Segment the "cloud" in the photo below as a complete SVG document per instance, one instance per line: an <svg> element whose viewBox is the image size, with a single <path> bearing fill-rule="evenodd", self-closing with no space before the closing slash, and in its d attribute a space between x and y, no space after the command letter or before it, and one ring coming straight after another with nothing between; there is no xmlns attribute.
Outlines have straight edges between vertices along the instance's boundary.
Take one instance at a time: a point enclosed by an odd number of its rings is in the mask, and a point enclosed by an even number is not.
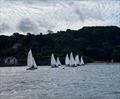
<svg viewBox="0 0 120 99"><path fill-rule="evenodd" d="M27 18L25 18L21 20L18 27L20 31L25 32L32 32L36 31L37 27L34 23L34 22Z"/></svg>
<svg viewBox="0 0 120 99"><path fill-rule="evenodd" d="M114 1L106 0L99 1L79 0L2 0L0 4L0 34L2 34L16 32L24 33L29 32L36 34L41 33L39 32L48 33L45 31L49 30L56 31L62 30L66 30L67 28L74 29L78 29L84 26L89 26L108 25L113 25L120 26L120 10L119 4L120 6L120 1L118 0L112 0Z"/></svg>
<svg viewBox="0 0 120 99"><path fill-rule="evenodd" d="M5 32L3 31L9 30L9 26L7 24L3 23L1 24L0 25L0 32Z"/></svg>

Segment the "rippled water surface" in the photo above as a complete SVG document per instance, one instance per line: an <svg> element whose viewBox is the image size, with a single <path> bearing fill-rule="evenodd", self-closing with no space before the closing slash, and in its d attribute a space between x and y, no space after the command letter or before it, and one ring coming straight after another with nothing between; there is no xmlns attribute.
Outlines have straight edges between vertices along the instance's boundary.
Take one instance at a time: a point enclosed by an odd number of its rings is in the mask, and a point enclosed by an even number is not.
<svg viewBox="0 0 120 99"><path fill-rule="evenodd" d="M0 68L0 99L120 99L120 64L91 64L87 65L73 68L67 67L65 69L59 68L51 68L48 66L42 66L40 67L36 70L26 70L26 67L4 67Z"/></svg>

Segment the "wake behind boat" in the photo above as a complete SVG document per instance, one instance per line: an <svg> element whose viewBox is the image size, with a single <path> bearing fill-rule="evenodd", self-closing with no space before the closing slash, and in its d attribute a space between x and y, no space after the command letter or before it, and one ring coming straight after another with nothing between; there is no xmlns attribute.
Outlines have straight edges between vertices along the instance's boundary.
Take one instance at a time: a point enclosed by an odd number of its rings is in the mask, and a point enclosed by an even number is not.
<svg viewBox="0 0 120 99"><path fill-rule="evenodd" d="M27 57L27 70L33 70L37 69L37 65L34 58L32 54L32 51L30 50Z"/></svg>

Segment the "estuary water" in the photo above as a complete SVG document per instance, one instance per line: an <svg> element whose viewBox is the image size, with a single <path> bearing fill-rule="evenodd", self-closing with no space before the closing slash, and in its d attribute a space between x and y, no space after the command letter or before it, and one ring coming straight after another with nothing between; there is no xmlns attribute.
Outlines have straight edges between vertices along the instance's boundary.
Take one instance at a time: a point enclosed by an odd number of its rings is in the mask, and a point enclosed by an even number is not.
<svg viewBox="0 0 120 99"><path fill-rule="evenodd" d="M37 70L26 70L26 67L1 67L0 70L0 99L120 99L120 64L88 64L88 65L76 67L72 68L73 67L67 67L63 70L62 67L58 68L52 68L49 66L39 66Z"/></svg>

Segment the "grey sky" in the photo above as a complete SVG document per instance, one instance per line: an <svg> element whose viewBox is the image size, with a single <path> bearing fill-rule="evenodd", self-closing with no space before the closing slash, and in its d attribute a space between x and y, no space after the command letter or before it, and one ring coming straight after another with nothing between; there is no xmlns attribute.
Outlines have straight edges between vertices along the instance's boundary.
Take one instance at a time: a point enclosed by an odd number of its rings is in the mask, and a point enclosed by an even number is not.
<svg viewBox="0 0 120 99"><path fill-rule="evenodd" d="M95 26L102 25L106 26L107 25L111 25L120 26L120 1L118 0L0 0L0 34L7 34L15 32L25 33L30 32L36 34L40 33L41 32L46 33L47 30L59 31L60 30L66 30L67 28L74 29L78 29L84 26Z"/></svg>

